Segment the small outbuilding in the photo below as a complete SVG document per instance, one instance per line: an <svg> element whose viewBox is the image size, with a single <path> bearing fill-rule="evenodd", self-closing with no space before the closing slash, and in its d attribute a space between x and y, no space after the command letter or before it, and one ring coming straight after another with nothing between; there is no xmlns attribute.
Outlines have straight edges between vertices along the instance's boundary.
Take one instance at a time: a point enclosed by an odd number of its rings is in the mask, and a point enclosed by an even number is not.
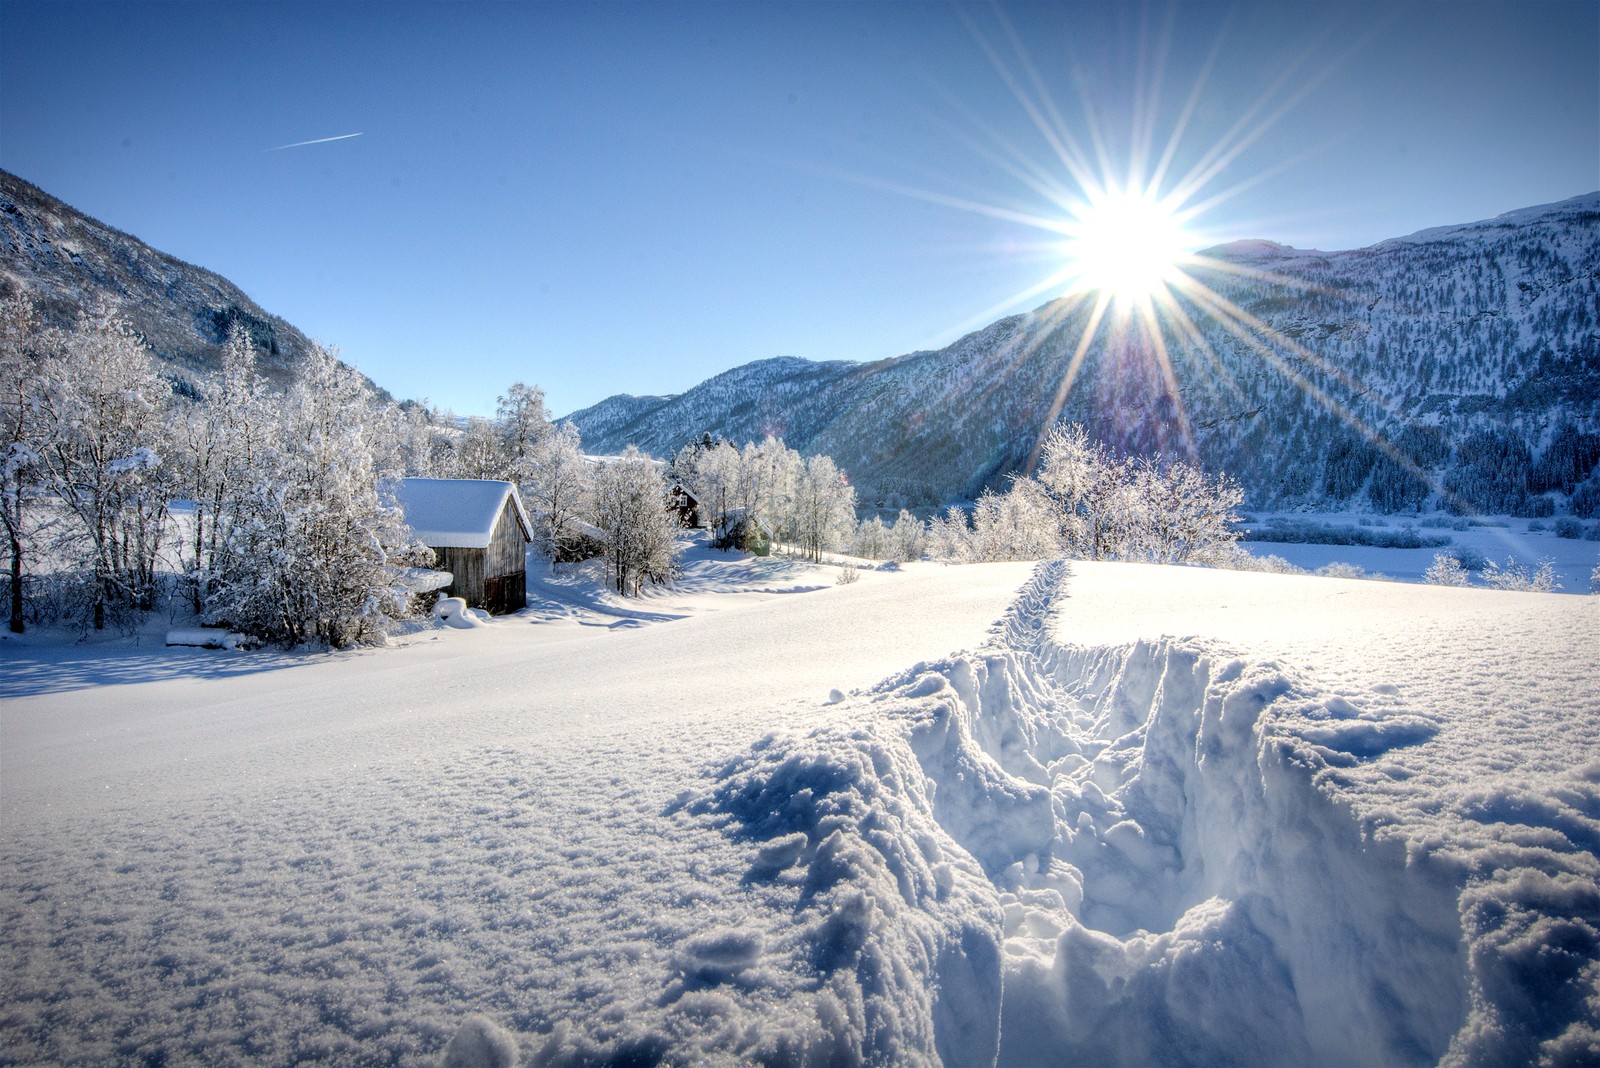
<svg viewBox="0 0 1600 1068"><path fill-rule="evenodd" d="M680 481L674 481L667 491L668 506L677 516L681 526L690 529L700 529L706 527L706 516L699 496Z"/></svg>
<svg viewBox="0 0 1600 1068"><path fill-rule="evenodd" d="M526 604L526 549L532 538L532 527L515 486L507 481L409 478L398 480L394 487L395 496L415 537L435 551L437 569L450 572L454 579L442 594L462 598L470 605L497 614L521 610Z"/></svg>

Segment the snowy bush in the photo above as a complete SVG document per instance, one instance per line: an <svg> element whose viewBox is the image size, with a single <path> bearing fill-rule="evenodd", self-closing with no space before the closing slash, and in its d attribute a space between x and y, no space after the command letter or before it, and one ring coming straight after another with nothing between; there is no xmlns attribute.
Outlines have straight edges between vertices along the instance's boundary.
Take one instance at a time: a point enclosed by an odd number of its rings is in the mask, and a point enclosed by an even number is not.
<svg viewBox="0 0 1600 1068"><path fill-rule="evenodd" d="M1288 575L1306 575L1306 570L1275 554L1259 556L1232 545L1225 550L1214 552L1201 561L1205 566L1238 571L1249 571Z"/></svg>
<svg viewBox="0 0 1600 1068"><path fill-rule="evenodd" d="M608 580L623 596L637 596L646 583L663 584L670 582L680 549L677 538L679 528L675 514L668 509L665 482L656 464L631 445L620 458L602 465L594 476L591 521L604 535Z"/></svg>
<svg viewBox="0 0 1600 1068"><path fill-rule="evenodd" d="M846 563L840 566L836 581L836 585L843 585L855 583L859 580L859 569L856 564Z"/></svg>
<svg viewBox="0 0 1600 1068"><path fill-rule="evenodd" d="M1318 576L1351 579L1362 579L1368 577L1366 570L1359 565L1340 562L1333 562L1315 570Z"/></svg>
<svg viewBox="0 0 1600 1068"><path fill-rule="evenodd" d="M1500 565L1491 560L1486 563L1482 572L1483 581L1491 587L1515 591L1550 592L1561 588L1561 584L1555 580L1553 562L1549 559L1541 560L1531 575L1523 564L1514 557L1508 557L1505 565Z"/></svg>
<svg viewBox="0 0 1600 1068"><path fill-rule="evenodd" d="M364 430L370 402L366 385L327 350L315 348L284 402L281 425L247 471L247 482L230 503L224 549L214 571L215 589L207 605L206 618L287 646L315 642L335 647L382 639L389 622L406 614L406 592L399 581L399 566L430 563L432 554L412 540L399 509L379 496L372 446Z"/></svg>
<svg viewBox="0 0 1600 1068"><path fill-rule="evenodd" d="M1566 539L1577 539L1582 537L1584 530L1583 524L1576 518L1569 516L1564 516L1554 520L1553 529L1558 537Z"/></svg>
<svg viewBox="0 0 1600 1068"><path fill-rule="evenodd" d="M1424 581L1430 584L1460 587L1470 585L1470 575L1456 555L1448 553L1438 553L1424 573Z"/></svg>

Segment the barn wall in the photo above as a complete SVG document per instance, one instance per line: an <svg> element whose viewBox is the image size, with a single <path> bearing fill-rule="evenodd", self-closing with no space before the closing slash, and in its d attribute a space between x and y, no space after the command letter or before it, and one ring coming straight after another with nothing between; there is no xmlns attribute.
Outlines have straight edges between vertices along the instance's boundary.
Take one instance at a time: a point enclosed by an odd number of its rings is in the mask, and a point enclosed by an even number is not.
<svg viewBox="0 0 1600 1068"><path fill-rule="evenodd" d="M493 614L518 611L526 606L526 548L528 540L513 503L509 496L495 525L490 545L487 550L486 606Z"/></svg>
<svg viewBox="0 0 1600 1068"><path fill-rule="evenodd" d="M490 578L497 578L525 572L527 540L512 500L508 497L501 513L496 522L487 552L488 556L486 575Z"/></svg>
<svg viewBox="0 0 1600 1068"><path fill-rule="evenodd" d="M452 584L444 591L445 595L463 598L470 607L486 607L486 578L485 565L486 549L442 547L435 549L438 568L450 572L453 576Z"/></svg>
<svg viewBox="0 0 1600 1068"><path fill-rule="evenodd" d="M453 582L443 593L463 598L469 606L485 609L496 614L518 611L526 606L526 554L527 536L509 497L495 525L488 549L449 547L436 547L437 567L452 572Z"/></svg>

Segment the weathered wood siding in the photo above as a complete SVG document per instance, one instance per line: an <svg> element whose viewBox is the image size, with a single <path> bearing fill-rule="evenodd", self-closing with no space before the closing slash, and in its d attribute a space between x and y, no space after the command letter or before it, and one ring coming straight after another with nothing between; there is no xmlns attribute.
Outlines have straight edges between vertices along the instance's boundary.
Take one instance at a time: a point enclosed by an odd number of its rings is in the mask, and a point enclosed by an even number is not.
<svg viewBox="0 0 1600 1068"><path fill-rule="evenodd" d="M490 544L487 550L486 577L496 578L525 573L527 536L523 529L514 504L509 495L496 522Z"/></svg>
<svg viewBox="0 0 1600 1068"><path fill-rule="evenodd" d="M528 538L509 496L496 522L488 549L436 547L437 567L452 572L454 582L444 591L447 596L461 597L470 605L497 614L520 610L526 603L526 546Z"/></svg>
<svg viewBox="0 0 1600 1068"><path fill-rule="evenodd" d="M473 548L439 547L435 549L438 568L450 572L453 577L452 584L443 591L444 595L463 598L471 607L486 607L485 561L486 550Z"/></svg>

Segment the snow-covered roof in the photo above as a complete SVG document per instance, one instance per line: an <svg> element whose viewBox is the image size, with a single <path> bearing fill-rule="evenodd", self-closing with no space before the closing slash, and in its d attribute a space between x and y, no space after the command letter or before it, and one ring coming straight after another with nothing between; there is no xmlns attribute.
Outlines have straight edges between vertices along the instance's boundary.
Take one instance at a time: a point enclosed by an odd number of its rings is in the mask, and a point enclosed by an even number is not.
<svg viewBox="0 0 1600 1068"><path fill-rule="evenodd" d="M495 523L503 510L508 496L513 503L525 537L530 535L532 528L514 485L508 481L451 479L405 478L394 483L394 494L415 537L431 547L469 548L487 548L491 540Z"/></svg>

